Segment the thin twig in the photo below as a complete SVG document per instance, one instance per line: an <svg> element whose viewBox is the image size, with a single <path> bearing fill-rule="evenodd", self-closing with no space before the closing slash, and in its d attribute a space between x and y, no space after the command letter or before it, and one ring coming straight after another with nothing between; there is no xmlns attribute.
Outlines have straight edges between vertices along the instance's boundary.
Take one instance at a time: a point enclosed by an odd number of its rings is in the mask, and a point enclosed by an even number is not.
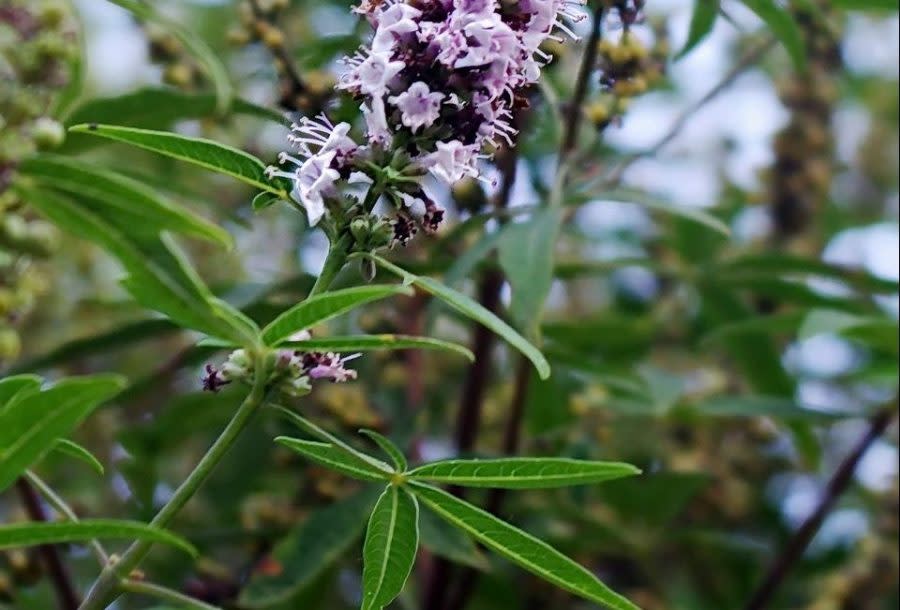
<svg viewBox="0 0 900 610"><path fill-rule="evenodd" d="M572 99L568 105L568 114L564 129L563 139L559 154L559 163L563 163L575 148L583 114L582 107L588 92L590 77L596 67L598 52L598 44L601 35L603 18L606 7L605 2L599 2L594 12L591 32L587 40L584 55L580 64Z"/></svg>
<svg viewBox="0 0 900 610"><path fill-rule="evenodd" d="M55 592L60 610L77 610L80 601L69 571L63 561L57 546L48 544L38 546L39 552L44 562ZM25 477L19 477L16 482L16 487L29 518L36 522L50 522L36 490Z"/></svg>
<svg viewBox="0 0 900 610"><path fill-rule="evenodd" d="M472 451L480 428L482 409L487 389L490 359L496 340L495 333L478 323L475 327L472 351L475 358L467 373L463 388L454 435L454 441L457 452L461 454ZM452 564L444 558L435 557L430 573L422 607L434 610L440 609L446 601L453 570ZM501 176L501 185L492 203L495 209L504 209L508 207L517 172L518 149L517 144L497 156L497 163ZM491 312L496 312L499 307L504 278L500 270L492 267L481 278L478 288L478 302ZM451 492L458 496L463 494L462 488L452 488ZM514 115L515 128L521 122L521 115Z"/></svg>
<svg viewBox="0 0 900 610"><path fill-rule="evenodd" d="M267 46L272 55L280 65L282 74L282 88L280 104L290 110L299 110L296 103L298 97L308 92L308 88L291 56L284 45L278 46ZM249 0L249 4L255 18L271 27L275 27L267 17L258 0Z"/></svg>
<svg viewBox="0 0 900 610"><path fill-rule="evenodd" d="M510 401L509 411L504 431L502 446L502 455L509 456L515 456L519 451L528 390L533 369L529 360L520 356L515 377L513 395ZM474 590L480 575L478 571L468 567L461 575L457 586L446 607L450 610L461 610L465 608ZM506 490L498 489L492 489L486 503L486 510L492 514L499 516L506 496Z"/></svg>
<svg viewBox="0 0 900 610"><path fill-rule="evenodd" d="M669 129L654 145L647 149L628 156L603 179L604 187L609 188L618 185L621 181L626 170L638 160L655 156L676 138L694 116L698 112L725 90L735 83L738 78L757 63L775 44L776 40L769 37L766 41L748 50L724 77L702 97L692 104L681 113L672 124Z"/></svg>
<svg viewBox="0 0 900 610"><path fill-rule="evenodd" d="M198 610L221 610L216 607L166 587L146 582L131 580L126 580L121 583L121 588L124 592L152 597L164 600L178 605L187 609Z"/></svg>
<svg viewBox="0 0 900 610"><path fill-rule="evenodd" d="M743 610L764 610L770 603L791 569L800 559L811 542L828 514L851 483L855 471L861 459L874 442L882 435L895 416L895 406L881 410L871 418L868 428L851 452L840 465L828 483L824 494L815 509L792 536L772 564L761 583L745 606Z"/></svg>
<svg viewBox="0 0 900 610"><path fill-rule="evenodd" d="M27 480L46 500L53 508L71 522L79 522L78 516L65 500L61 497L46 483L32 471L26 471L24 476ZM90 540L90 545L101 566L105 566L109 560L109 556L105 549L99 541L95 540Z"/></svg>
<svg viewBox="0 0 900 610"><path fill-rule="evenodd" d="M559 206L562 202L562 196L569 173L570 157L576 146L579 128L583 117L582 108L588 92L590 78L596 68L598 48L606 6L605 2L599 2L593 13L592 27L578 72L572 99L568 105L568 112L563 131L563 139L559 150L557 171L550 199L550 206ZM510 407L510 414L504 434L503 453L511 456L517 452L520 441L521 427L531 370L531 365L526 359L521 358L517 369L514 394ZM463 610L473 592L479 576L474 570L468 569L462 574L454 595L447 599L442 607L448 610ZM487 507L489 511L496 514L502 506L504 494L496 491L489 496ZM434 605L427 608L437 608L441 606Z"/></svg>

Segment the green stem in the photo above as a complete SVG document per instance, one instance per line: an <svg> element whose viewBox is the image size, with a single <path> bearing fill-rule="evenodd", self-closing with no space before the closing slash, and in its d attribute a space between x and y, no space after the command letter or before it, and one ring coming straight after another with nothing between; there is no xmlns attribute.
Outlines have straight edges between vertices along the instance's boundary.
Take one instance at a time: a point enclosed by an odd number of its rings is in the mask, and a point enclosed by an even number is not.
<svg viewBox="0 0 900 610"><path fill-rule="evenodd" d="M322 270L307 298L314 296L323 292L329 287L346 262L350 249L353 244L353 237L348 233L344 233L331 244Z"/></svg>
<svg viewBox="0 0 900 610"><path fill-rule="evenodd" d="M338 237L332 241L322 270L307 298L317 295L326 291L346 263L355 240L347 230L339 232ZM384 191L384 187L380 178L369 190L362 206L366 213L370 212Z"/></svg>
<svg viewBox="0 0 900 610"><path fill-rule="evenodd" d="M255 365L255 374L252 389L226 427L197 465L151 522L154 527L165 528L194 495L216 466L232 446L258 409L264 402L269 371L269 364L263 362L264 358L257 357ZM107 565L103 570L79 610L103 610L121 595L123 580L135 569L151 550L152 541L135 541L120 559Z"/></svg>
<svg viewBox="0 0 900 610"><path fill-rule="evenodd" d="M216 607L183 594L177 591L155 584L132 580L126 580L121 584L121 588L124 592L153 597L164 600L182 608L193 610L220 610Z"/></svg>

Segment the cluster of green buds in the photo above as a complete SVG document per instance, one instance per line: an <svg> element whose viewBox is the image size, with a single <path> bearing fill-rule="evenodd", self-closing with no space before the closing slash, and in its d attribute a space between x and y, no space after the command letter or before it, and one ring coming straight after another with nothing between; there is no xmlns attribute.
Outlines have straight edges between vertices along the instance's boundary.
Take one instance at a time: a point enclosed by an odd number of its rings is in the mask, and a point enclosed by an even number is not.
<svg viewBox="0 0 900 610"><path fill-rule="evenodd" d="M0 90L0 362L9 361L19 354L21 341L15 327L29 311L48 283L35 262L50 255L58 237L49 224L37 219L29 211L26 203L9 190L18 162L38 150L52 149L62 144L65 133L61 124L49 117L59 93L69 84L71 67L78 54L77 30L70 6L61 0L5 0L0 7Z"/></svg>
<svg viewBox="0 0 900 610"><path fill-rule="evenodd" d="M781 100L791 113L790 121L776 136L774 142L775 161L770 170L768 200L771 208L776 234L782 238L794 237L805 229L817 208L821 209L828 196L833 173L833 145L832 114L839 94L838 77L841 65L840 33L829 13L825 2L817 2L813 8L797 3L793 11L803 33L807 64L806 70L792 75L778 86Z"/></svg>
<svg viewBox="0 0 900 610"><path fill-rule="evenodd" d="M253 44L261 44L269 50L279 82L279 104L282 108L310 115L320 112L331 97L336 83L334 76L330 72L315 70L300 74L285 46L288 38L283 24L296 23L285 14L290 4L289 0L242 0L238 6L239 26L229 31L228 40L232 45L241 47ZM314 32L303 32L310 35Z"/></svg>
<svg viewBox="0 0 900 610"><path fill-rule="evenodd" d="M657 26L654 30L654 41L652 45L647 45L632 31L626 28L619 39L606 38L598 42L598 64L600 71L601 94L586 109L588 118L601 132L614 123L619 121L627 109L631 99L645 93L663 79L670 48L664 28Z"/></svg>

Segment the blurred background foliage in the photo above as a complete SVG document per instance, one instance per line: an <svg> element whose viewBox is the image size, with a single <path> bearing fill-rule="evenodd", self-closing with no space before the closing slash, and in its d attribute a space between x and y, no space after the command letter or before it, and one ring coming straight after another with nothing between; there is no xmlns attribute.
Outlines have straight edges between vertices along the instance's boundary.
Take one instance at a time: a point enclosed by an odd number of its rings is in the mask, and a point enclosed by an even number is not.
<svg viewBox="0 0 900 610"><path fill-rule="evenodd" d="M644 468L645 476L584 489L471 496L574 557L647 610L717 610L741 608L877 411L896 408L898 377L898 18L891 2L766 2L650 0L637 24L606 23L590 79L565 215L557 239L544 244L512 221L546 198L584 45L549 45L556 57L518 122L523 133L518 152L498 151L497 166L516 178L507 197L466 181L440 194L450 220L440 233L392 253L405 267L471 293L540 340L554 370L547 382L531 377L513 353L422 296L370 307L328 330L426 334L472 343L480 359L473 368L451 355L410 351L361 358L358 382L317 388L298 405L336 430L379 429L425 460L454 453L552 455L628 461ZM263 109L355 119L359 108L332 93L340 56L355 49L368 31L342 0L120 2L135 12L98 0L0 0L0 360L6 372L37 372L52 377L98 371L119 371L131 381L127 391L83 426L75 437L107 466L102 476L62 455L51 455L37 469L83 515L150 519L225 423L241 396L200 393L201 366L218 355L166 321L149 317L117 287L117 265L101 251L56 231L2 187L6 176L35 149L51 149L137 178L228 229L237 246L185 242L203 278L223 297L262 321L306 295L323 260L325 241L286 205L253 210L253 191L221 177L59 127L93 121L204 135L274 160L286 130ZM274 417L260 417L175 524L203 551L199 562L160 548L144 567L158 581L219 606L241 608L351 608L359 601L360 539L371 494L337 475L308 464L270 441L288 429ZM897 428L894 424L872 446L802 560L795 566L771 607L813 610L874 610L898 605ZM448 610L508 608L585 609L583 603L491 557L426 513L422 518L424 553L397 608L418 608L436 573L447 579ZM0 607L43 610L55 603L35 552L18 550L0 554ZM80 587L89 585L96 569L86 550L72 546L66 554ZM0 497L3 522L26 519L13 493ZM541 264L552 270L549 296L540 319ZM150 608L146 600L130 597L117 608ZM338 281L349 285L363 280L351 268ZM437 556L468 567L439 570ZM474 407L478 426L459 423Z"/></svg>

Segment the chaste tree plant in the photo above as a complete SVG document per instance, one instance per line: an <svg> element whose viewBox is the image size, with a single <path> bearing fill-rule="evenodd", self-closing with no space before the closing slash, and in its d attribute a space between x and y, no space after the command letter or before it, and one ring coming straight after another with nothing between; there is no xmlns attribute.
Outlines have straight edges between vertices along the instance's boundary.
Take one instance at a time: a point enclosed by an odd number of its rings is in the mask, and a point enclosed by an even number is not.
<svg viewBox="0 0 900 610"><path fill-rule="evenodd" d="M897 383L874 384L866 409L834 415L793 405L797 382L784 369L772 333L797 331L808 337L828 331L860 344L880 370L896 371L896 321L869 297L897 292L896 282L821 262L815 249L775 256L804 235L820 211L834 170L831 128L843 8L893 10L890 2L696 1L680 57L693 52L738 5L766 28L733 69L650 150L613 156L602 137L626 117L629 100L663 84L671 53L665 26L648 21L643 0L366 0L338 10L352 33L306 42L311 26L288 19L311 8L276 0L234 2L241 27L227 35L234 46L267 50L278 89L271 107L248 102L216 48L219 26L203 22L204 35L154 1L110 0L141 25L169 86L83 102L84 60L75 12L59 0L0 0L3 87L0 173L5 309L11 322L33 307L43 260L92 244L117 261L129 299L154 315L16 363L20 328L4 327L0 347L6 375L0 382L0 492L16 488L28 516L0 524L0 549L38 548L60 610L126 608L136 599L155 598L169 608L338 608L350 601L363 610L497 608L522 595L530 608L687 608L766 607L848 483L861 457L894 420ZM710 460L729 448L729 437L695 422L705 415L738 417L742 451L766 453L744 437L763 417L809 466L822 452L816 426L834 418L870 416L866 434L838 471L810 519L783 541L783 551L764 578L744 567L730 570L725 591L699 588L700 567L687 580L680 565L706 560L682 549L656 554L667 524L707 481L674 474L649 446L639 426L626 433L642 455L633 465L604 448L566 440L585 432L568 416L607 409L625 416L675 417L678 430L708 431ZM703 106L777 46L786 50L795 79L783 96L794 117L777 142L769 192L775 225L770 254L728 255L733 217L672 204L621 185L630 166L659 152ZM546 324L543 307L560 282L602 272L602 264L558 258L576 243L579 208L599 198L631 201L669 219L676 264L646 256L648 269L692 289L695 301L671 299L669 313L617 322L584 311L565 323ZM206 248L234 249L236 227L261 222L282 207L327 239L327 252L314 280L236 290L231 254L216 252L212 271L193 266ZM105 459L68 437L100 406L112 400L139 418L116 450L132 458L111 480L138 509L125 518L85 517L35 471L72 458L103 473ZM249 486L278 472L277 487L294 489L291 508L266 501L248 526L231 506L225 524L261 541L238 576L183 577L214 555L213 544L176 521L196 508L198 492L229 469ZM690 345L701 325L708 341L735 362L708 401L690 402L691 374L680 380L636 361L654 342ZM82 367L76 375L36 375L132 342L187 340L162 368L139 380ZM350 390L366 370L385 384L398 363L405 369L403 407L377 415L350 403L385 400L378 386L370 397ZM462 395L447 451L428 442L429 385ZM180 482L168 485L155 477L167 458L146 457L215 427L216 436L197 459L177 465ZM216 223L181 202L215 199L242 186L253 191L240 197L256 215ZM88 153L106 141L165 157L171 177ZM145 409L179 373L195 370L193 402L167 411ZM854 297L831 297L782 278L782 272L830 277L858 290ZM90 581L73 579L61 544L87 545L100 564ZM196 135L196 125L171 126L186 119L251 131L244 148ZM593 493L606 482L619 517L657 515L654 527L609 525ZM507 400L500 452L478 452L475 441L491 424L491 402ZM329 394L337 419L360 430L355 438L317 421L311 399ZM365 334L351 329L374 312L394 312L390 330ZM341 487L327 502L307 502L298 472L317 484ZM267 130L286 134L282 152L268 157L253 138ZM639 590L643 569L673 576L653 595ZM176 578L147 558L158 544L184 552L169 556ZM509 371L513 381L501 392L488 389L491 367ZM522 491L525 512L505 512L506 490ZM361 535L363 542L349 573L336 567ZM68 290L64 272L43 282L47 292ZM526 173L538 203L517 200ZM458 323L473 325L472 348L454 328ZM9 597L24 610L42 604L20 594ZM456 383L434 379L467 364ZM493 355L496 337L509 346L501 362ZM110 539L130 542L121 553L106 550ZM540 440L523 452L525 426ZM476 280L474 299L461 284L468 275ZM436 373L421 360L427 350L439 364ZM567 540L565 553L542 538ZM665 334L666 315L683 318ZM287 469L259 461L271 454ZM572 403L566 410L534 402ZM400 351L402 360L371 353ZM594 553L619 547L602 561Z"/></svg>

